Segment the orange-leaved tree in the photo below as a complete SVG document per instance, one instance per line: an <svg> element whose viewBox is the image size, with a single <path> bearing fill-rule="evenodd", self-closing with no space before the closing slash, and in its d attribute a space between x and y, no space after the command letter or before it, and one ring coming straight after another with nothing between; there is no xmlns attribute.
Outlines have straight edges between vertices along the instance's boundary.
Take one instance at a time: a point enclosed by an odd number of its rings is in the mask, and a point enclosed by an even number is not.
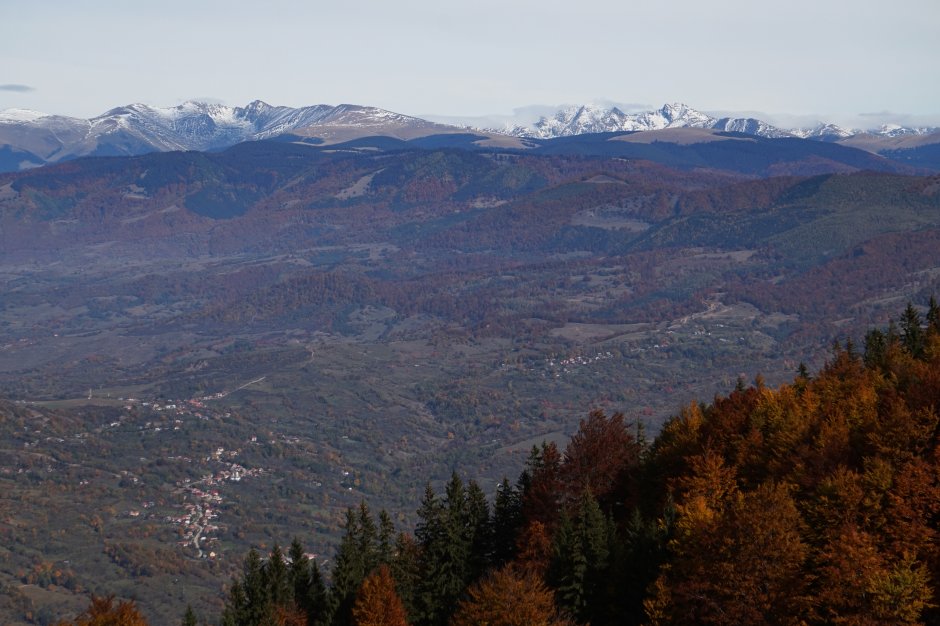
<svg viewBox="0 0 940 626"><path fill-rule="evenodd" d="M98 597L93 595L89 607L73 621L61 621L55 626L148 626L147 622L139 612L132 601L121 601L115 604L114 596Z"/></svg>
<svg viewBox="0 0 940 626"><path fill-rule="evenodd" d="M383 564L364 580L357 595L355 603L352 609L353 622L354 626L407 626L406 612L400 599L395 590L395 584L388 566Z"/></svg>
<svg viewBox="0 0 940 626"><path fill-rule="evenodd" d="M469 589L468 596L459 603L451 622L451 626L477 626L483 624L490 626L565 626L572 623L557 614L552 593L536 575L507 566L480 580Z"/></svg>

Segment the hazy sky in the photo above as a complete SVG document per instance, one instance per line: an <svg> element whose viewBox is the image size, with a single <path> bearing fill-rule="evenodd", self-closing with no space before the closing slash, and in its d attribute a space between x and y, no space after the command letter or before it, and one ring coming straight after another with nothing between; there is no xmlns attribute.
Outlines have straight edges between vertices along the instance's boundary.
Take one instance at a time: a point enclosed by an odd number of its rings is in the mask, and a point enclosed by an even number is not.
<svg viewBox="0 0 940 626"><path fill-rule="evenodd" d="M350 103L373 105L408 114L473 115L505 113L526 105L606 101L653 107L678 100L703 111L744 111L822 116L839 121L881 119L940 122L940 0L790 0L783 2L752 0L566 0L393 0L267 1L0 0L0 109L16 107L89 118L117 105L139 102L163 106L194 99L241 105L255 99L286 106Z"/></svg>

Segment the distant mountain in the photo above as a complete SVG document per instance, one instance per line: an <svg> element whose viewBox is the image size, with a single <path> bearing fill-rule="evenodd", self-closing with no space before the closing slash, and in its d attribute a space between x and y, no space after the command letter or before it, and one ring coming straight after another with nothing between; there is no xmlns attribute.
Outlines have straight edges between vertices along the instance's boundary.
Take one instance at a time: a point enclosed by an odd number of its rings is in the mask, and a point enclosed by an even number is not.
<svg viewBox="0 0 940 626"><path fill-rule="evenodd" d="M561 108L553 116L542 116L530 126L519 125L501 130L517 136L546 139L592 133L649 131L673 128L693 128L714 129L738 132L773 138L791 136L788 132L776 128L762 121L750 118L725 118L717 119L681 103L664 104L659 110L628 114L615 107L606 108L594 105L573 106Z"/></svg>
<svg viewBox="0 0 940 626"><path fill-rule="evenodd" d="M345 104L337 106L322 104L298 108L270 105L259 100L242 107L194 102L163 108L138 103L116 108L88 120L17 109L0 112L0 172L21 170L84 156L134 156L152 152L220 150L242 142L282 137L322 145L344 143L378 136L393 141L412 141L423 137L439 145L471 147L529 149L538 147L538 141L615 133L649 133L685 129L711 132L695 135L695 143L721 140L724 132L766 139L806 139L826 143L837 143L887 157L917 167L937 168L937 147L940 143L940 129L887 125L865 132L824 123L809 129L782 129L752 117L714 117L680 103L665 104L661 109L629 114L618 108L593 105L563 107L528 124L507 124L497 129L439 123L374 107ZM677 135L655 134L636 143L675 143ZM686 145L690 137L683 136L677 140ZM591 146L587 152L595 153L598 146ZM563 144L562 149L569 150L573 144ZM606 146L601 153L611 154Z"/></svg>
<svg viewBox="0 0 940 626"><path fill-rule="evenodd" d="M256 100L243 108L197 102L187 102L179 106L162 108L137 103L112 109L101 115L87 120L18 109L0 112L0 161L0 170L11 171L83 156L125 156L177 150L204 151L225 148L244 141L264 139L292 132L308 137L320 137L324 142L337 135L343 141L364 135L384 135L402 138L467 130L447 126L377 108L345 104L337 106L323 104L299 108L274 106ZM327 130L320 134L316 129Z"/></svg>
<svg viewBox="0 0 940 626"><path fill-rule="evenodd" d="M821 123L813 128L783 129L758 119L749 117L730 117L716 118L680 103L673 103L656 110L628 114L615 107L606 107L589 104L559 108L554 114L541 116L530 124L515 124L495 130L516 136L534 138L553 138L592 133L659 130L673 128L701 128L743 133L768 138L794 137L832 142L836 142L861 134L885 137L923 136L940 132L940 127L911 127L894 124L887 124L871 130L848 129L831 123Z"/></svg>

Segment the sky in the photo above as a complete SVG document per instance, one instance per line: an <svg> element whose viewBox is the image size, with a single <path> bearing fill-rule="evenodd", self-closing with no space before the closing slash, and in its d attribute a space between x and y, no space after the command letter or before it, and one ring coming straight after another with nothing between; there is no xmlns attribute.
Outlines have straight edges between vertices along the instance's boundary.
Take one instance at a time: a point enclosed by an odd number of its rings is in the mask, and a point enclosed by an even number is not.
<svg viewBox="0 0 940 626"><path fill-rule="evenodd" d="M158 2L67 0L0 0L0 109L23 108L76 117L92 117L114 107L135 102L167 107L194 99L242 106L255 99L284 106L349 103L375 106L407 114L463 117L503 114L532 105L618 103L626 110L648 110L675 101L709 113L745 112L792 125L815 118L868 128L885 121L940 125L940 0L763 0L643 0L368 0L320 1L162 0Z"/></svg>

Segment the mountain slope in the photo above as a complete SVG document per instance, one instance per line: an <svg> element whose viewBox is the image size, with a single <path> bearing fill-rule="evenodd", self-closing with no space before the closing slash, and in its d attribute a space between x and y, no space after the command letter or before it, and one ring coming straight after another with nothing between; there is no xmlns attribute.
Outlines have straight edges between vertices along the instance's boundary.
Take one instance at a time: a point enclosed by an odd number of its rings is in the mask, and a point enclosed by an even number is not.
<svg viewBox="0 0 940 626"><path fill-rule="evenodd" d="M346 104L335 106L322 104L294 109L255 101L244 107L234 107L196 102L187 102L178 106L164 108L135 104L114 108L99 116L86 120L19 110L0 112L0 144L7 152L0 161L1 171L13 171L41 164L57 162L83 156L123 156L177 150L215 150L246 141L264 139L290 132L327 141L348 140L359 136L384 135L408 138L429 134L467 131L380 109Z"/></svg>

